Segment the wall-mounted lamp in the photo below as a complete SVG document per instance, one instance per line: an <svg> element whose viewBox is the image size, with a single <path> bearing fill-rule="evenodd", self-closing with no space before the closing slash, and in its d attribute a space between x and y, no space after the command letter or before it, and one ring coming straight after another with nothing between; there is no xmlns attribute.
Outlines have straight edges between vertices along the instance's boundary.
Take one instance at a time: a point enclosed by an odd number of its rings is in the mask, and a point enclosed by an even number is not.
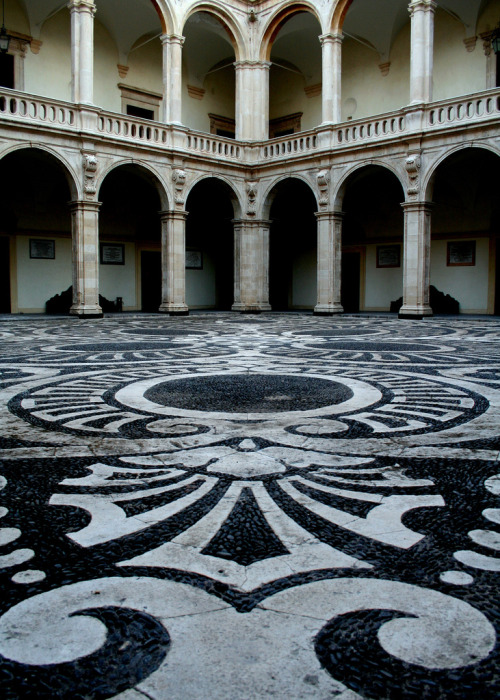
<svg viewBox="0 0 500 700"><path fill-rule="evenodd" d="M494 29L491 35L491 42L492 48L495 54L499 54L500 52L500 24L499 24L496 29Z"/></svg>
<svg viewBox="0 0 500 700"><path fill-rule="evenodd" d="M7 33L5 26L5 0L2 0L2 26L0 29L0 52L4 54L8 52L10 41L10 37Z"/></svg>

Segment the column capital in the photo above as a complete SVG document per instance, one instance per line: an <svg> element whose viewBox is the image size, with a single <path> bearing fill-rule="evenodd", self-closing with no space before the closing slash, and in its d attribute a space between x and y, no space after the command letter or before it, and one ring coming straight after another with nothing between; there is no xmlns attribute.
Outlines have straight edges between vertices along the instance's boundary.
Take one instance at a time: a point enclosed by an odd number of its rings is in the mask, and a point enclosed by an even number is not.
<svg viewBox="0 0 500 700"><path fill-rule="evenodd" d="M70 12L89 12L93 15L95 15L97 9L95 5L94 0L69 0L67 6Z"/></svg>
<svg viewBox="0 0 500 700"><path fill-rule="evenodd" d="M408 10L411 16L416 12L432 12L434 13L437 7L437 3L433 0L411 0L411 1L408 7Z"/></svg>
<svg viewBox="0 0 500 700"><path fill-rule="evenodd" d="M172 209L173 210L163 210L158 212L160 217L160 221L181 220L186 220L189 213L189 211Z"/></svg>
<svg viewBox="0 0 500 700"><path fill-rule="evenodd" d="M175 34L163 34L160 38L162 44L177 44L182 47L185 41L185 37L181 35Z"/></svg>
<svg viewBox="0 0 500 700"><path fill-rule="evenodd" d="M345 216L345 212L339 211L318 211L314 213L318 221L321 220L343 221Z"/></svg>
<svg viewBox="0 0 500 700"><path fill-rule="evenodd" d="M257 70L269 70L272 64L272 61L262 61L246 59L238 60L233 63L234 67L238 70L244 69Z"/></svg>
<svg viewBox="0 0 500 700"><path fill-rule="evenodd" d="M342 43L344 36L341 32L336 33L326 33L319 36L319 40L322 45L330 43Z"/></svg>
<svg viewBox="0 0 500 700"><path fill-rule="evenodd" d="M102 202L85 200L71 200L68 205L72 211L79 211L83 210L92 211L98 212L101 206L102 206Z"/></svg>
<svg viewBox="0 0 500 700"><path fill-rule="evenodd" d="M401 203L401 207L406 211L413 212L426 212L430 213L434 207L434 203L429 201L407 201Z"/></svg>
<svg viewBox="0 0 500 700"><path fill-rule="evenodd" d="M272 220L262 219L257 219L252 217L252 218L233 219L232 222L235 226L242 226L246 227L249 226L256 227L254 226L270 227L272 223Z"/></svg>

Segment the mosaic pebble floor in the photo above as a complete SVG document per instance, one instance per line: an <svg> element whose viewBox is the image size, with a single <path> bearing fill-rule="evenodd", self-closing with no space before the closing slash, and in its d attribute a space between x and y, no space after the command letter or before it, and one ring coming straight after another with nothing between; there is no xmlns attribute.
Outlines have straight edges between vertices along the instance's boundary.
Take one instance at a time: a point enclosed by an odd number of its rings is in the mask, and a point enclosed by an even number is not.
<svg viewBox="0 0 500 700"><path fill-rule="evenodd" d="M186 318L124 314L86 322L68 318L0 318L0 436L0 689L3 698L118 698L128 700L370 699L499 698L498 655L500 543L500 320L460 318L401 321L388 317L315 318L307 314L238 315L198 313Z"/></svg>

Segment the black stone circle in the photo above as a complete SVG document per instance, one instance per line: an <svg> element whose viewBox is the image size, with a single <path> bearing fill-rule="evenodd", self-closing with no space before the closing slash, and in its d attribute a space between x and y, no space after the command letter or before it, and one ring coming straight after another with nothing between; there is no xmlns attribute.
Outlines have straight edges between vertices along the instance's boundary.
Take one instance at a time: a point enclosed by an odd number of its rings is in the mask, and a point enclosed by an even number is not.
<svg viewBox="0 0 500 700"><path fill-rule="evenodd" d="M351 389L340 383L316 377L254 374L230 374L187 378L163 382L147 390L144 395L146 399L161 405L179 409L239 413L262 413L312 410L326 406L339 404L353 397Z"/></svg>

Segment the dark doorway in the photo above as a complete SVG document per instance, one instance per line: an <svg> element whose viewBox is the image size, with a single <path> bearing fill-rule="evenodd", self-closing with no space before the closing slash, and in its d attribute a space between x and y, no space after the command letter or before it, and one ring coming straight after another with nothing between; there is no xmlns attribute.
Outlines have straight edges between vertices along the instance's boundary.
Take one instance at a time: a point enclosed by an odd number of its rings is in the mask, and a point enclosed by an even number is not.
<svg viewBox="0 0 500 700"><path fill-rule="evenodd" d="M309 186L300 180L291 178L278 183L270 212L270 216L272 223L270 233L269 286L269 301L273 310L312 309L317 301L316 279L317 273L317 224L315 214L317 210L316 200Z"/></svg>
<svg viewBox="0 0 500 700"><path fill-rule="evenodd" d="M142 298L141 310L147 312L157 312L161 303L161 286L162 282L161 267L161 251L142 251L141 256L141 300Z"/></svg>
<svg viewBox="0 0 500 700"><path fill-rule="evenodd" d="M495 275L495 290L494 313L496 315L500 315L500 238L496 238L496 252Z"/></svg>
<svg viewBox="0 0 500 700"><path fill-rule="evenodd" d="M10 292L10 242L8 237L0 237L0 313L10 313L11 309Z"/></svg>
<svg viewBox="0 0 500 700"><path fill-rule="evenodd" d="M216 178L207 178L196 184L188 196L186 208L189 213L186 224L186 250L196 261L186 272L186 300L190 308L205 308L221 310L230 310L234 300L234 240L233 227L234 211L232 201L232 193L228 185Z"/></svg>
<svg viewBox="0 0 500 700"><path fill-rule="evenodd" d="M353 313L359 311L360 297L360 252L348 252L342 254L342 268L341 277L342 281L341 292L341 303L345 312Z"/></svg>
<svg viewBox="0 0 500 700"><path fill-rule="evenodd" d="M14 55L0 53L0 85L7 88L14 89Z"/></svg>

